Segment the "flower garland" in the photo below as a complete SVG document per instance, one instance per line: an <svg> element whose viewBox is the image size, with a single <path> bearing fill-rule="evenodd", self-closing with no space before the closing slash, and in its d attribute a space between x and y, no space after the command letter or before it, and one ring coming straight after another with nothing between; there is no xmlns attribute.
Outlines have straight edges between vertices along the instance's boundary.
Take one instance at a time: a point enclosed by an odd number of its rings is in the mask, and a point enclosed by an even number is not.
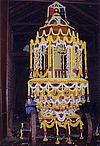
<svg viewBox="0 0 100 146"><path fill-rule="evenodd" d="M36 77L44 78L47 77L48 73L48 68L45 73L44 74L44 75L39 74L39 71L38 70L34 71L33 77L35 78Z"/></svg>
<svg viewBox="0 0 100 146"><path fill-rule="evenodd" d="M58 120L54 119L54 121L50 123L50 121L44 120L41 122L41 128L45 129L43 130L46 131L48 127L49 128L53 128L56 123L59 127L66 129L68 124L72 127L78 127L76 126L80 125L80 129L84 128L83 127L83 123L80 118L75 117L73 117L77 119L73 121L71 118L67 118L64 122L59 122Z"/></svg>
<svg viewBox="0 0 100 146"><path fill-rule="evenodd" d="M66 111L63 112L59 111L55 111L56 116L58 121L63 122L65 121L66 115ZM61 114L62 116L63 117L60 116Z"/></svg>
<svg viewBox="0 0 100 146"><path fill-rule="evenodd" d="M60 38L58 33L55 39L53 39L52 35L47 35L46 38L47 36L46 40L44 36L39 37L38 31L37 34L36 43L35 41L34 45L38 43L38 45L41 43L45 43L43 42L47 43L51 41L51 43L63 42L64 44L66 41L67 44L71 44L71 43L81 46L81 48L85 49L86 48L85 44L86 44L85 40L83 43L83 41L78 39L77 36L73 35L73 31L74 32L73 30L71 35L70 32L69 28L67 34L63 35L62 40L61 37ZM70 40L68 37L70 33ZM59 29L59 32L63 30ZM52 28L49 29L52 31ZM39 42L40 37L41 39ZM42 31L45 32L45 31L46 30ZM55 35L54 33L53 35Z"/></svg>
<svg viewBox="0 0 100 146"><path fill-rule="evenodd" d="M34 70L40 69L39 68L39 49L38 48L34 48L34 59L35 57L34 62Z"/></svg>
<svg viewBox="0 0 100 146"><path fill-rule="evenodd" d="M74 84L72 84L70 80L69 83L73 85L68 85L67 84L68 81L65 81L65 84L64 82L60 82L60 84L56 85L54 85L48 81L46 85L45 82L43 86L41 85L42 83L41 84L37 82L34 86L31 85L31 81L33 81L34 84L34 80L33 79L29 81L28 84L29 85L31 89L36 89L37 86L43 90L43 89L47 89L48 85L49 87L50 88L57 89L57 90L61 88L62 86L67 89L75 88L78 89L84 88L88 87L88 83L89 82L85 81L87 83L83 84L85 83L81 83L79 86L78 83L77 84L78 80L77 81L76 83L74 80ZM45 77L48 72L48 69L45 74ZM52 83L57 84L57 82L56 82L55 81ZM36 71L36 72L38 76L38 71ZM59 81L58 82L61 80L59 78ZM51 79L51 81L52 81L52 80Z"/></svg>

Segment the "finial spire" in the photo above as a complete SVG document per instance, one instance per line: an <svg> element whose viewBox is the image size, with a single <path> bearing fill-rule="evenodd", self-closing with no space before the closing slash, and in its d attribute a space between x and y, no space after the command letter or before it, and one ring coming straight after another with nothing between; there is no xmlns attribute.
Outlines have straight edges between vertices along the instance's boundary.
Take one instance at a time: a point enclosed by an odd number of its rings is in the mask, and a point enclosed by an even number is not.
<svg viewBox="0 0 100 146"><path fill-rule="evenodd" d="M48 7L47 16L48 21L49 20L54 16L58 16L65 20L67 23L66 10L66 9L63 5L56 1L57 2L55 2Z"/></svg>

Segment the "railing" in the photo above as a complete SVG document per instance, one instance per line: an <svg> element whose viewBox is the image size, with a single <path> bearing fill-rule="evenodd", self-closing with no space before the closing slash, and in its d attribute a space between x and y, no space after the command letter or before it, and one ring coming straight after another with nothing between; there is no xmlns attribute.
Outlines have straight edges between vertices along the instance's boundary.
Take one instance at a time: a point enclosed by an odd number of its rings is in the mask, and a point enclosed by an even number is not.
<svg viewBox="0 0 100 146"><path fill-rule="evenodd" d="M55 69L54 71L54 75L52 69L50 72L48 69L45 71L40 71L42 72L38 71L35 71L37 72L31 71L30 73L30 77L39 78L48 78L48 76L49 78L48 73L51 72L50 78L68 78L69 77L68 70Z"/></svg>
<svg viewBox="0 0 100 146"><path fill-rule="evenodd" d="M30 78L47 78L48 76L48 69L45 71L41 71L35 70L37 71L31 70L30 73Z"/></svg>
<svg viewBox="0 0 100 146"><path fill-rule="evenodd" d="M68 70L55 69L55 78L67 78L68 76Z"/></svg>

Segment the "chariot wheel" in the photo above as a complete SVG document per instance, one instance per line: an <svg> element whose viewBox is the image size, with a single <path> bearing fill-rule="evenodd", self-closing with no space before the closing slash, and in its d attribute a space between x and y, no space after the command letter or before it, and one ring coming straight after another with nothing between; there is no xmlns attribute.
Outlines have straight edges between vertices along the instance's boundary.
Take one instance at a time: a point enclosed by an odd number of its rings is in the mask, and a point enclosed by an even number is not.
<svg viewBox="0 0 100 146"><path fill-rule="evenodd" d="M83 136L86 143L91 143L93 134L93 129L91 115L88 113L83 113L81 119L82 117L83 125L84 123L83 132Z"/></svg>

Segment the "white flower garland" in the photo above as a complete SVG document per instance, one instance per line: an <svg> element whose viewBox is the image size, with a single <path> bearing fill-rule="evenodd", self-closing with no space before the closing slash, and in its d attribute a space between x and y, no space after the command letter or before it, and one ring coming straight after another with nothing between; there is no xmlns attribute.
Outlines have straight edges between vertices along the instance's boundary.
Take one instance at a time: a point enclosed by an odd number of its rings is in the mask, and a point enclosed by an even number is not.
<svg viewBox="0 0 100 146"><path fill-rule="evenodd" d="M63 83L58 84L60 85L54 86L50 83L48 83L44 86L42 86L42 85L38 83L33 86L29 84L30 88L32 89L36 89L36 87L38 87L42 89L43 91L43 89L47 89L48 85L50 88L56 89L61 88L59 87L65 86L63 87L67 89L68 87L70 89L76 87L78 89L84 88L88 87L88 82L87 84L81 83L79 86L78 83L74 83L73 85L69 86Z"/></svg>
<svg viewBox="0 0 100 146"><path fill-rule="evenodd" d="M58 121L63 122L66 118L66 111L60 112L62 111L55 111L56 116L58 120ZM64 115L61 117L60 114Z"/></svg>

